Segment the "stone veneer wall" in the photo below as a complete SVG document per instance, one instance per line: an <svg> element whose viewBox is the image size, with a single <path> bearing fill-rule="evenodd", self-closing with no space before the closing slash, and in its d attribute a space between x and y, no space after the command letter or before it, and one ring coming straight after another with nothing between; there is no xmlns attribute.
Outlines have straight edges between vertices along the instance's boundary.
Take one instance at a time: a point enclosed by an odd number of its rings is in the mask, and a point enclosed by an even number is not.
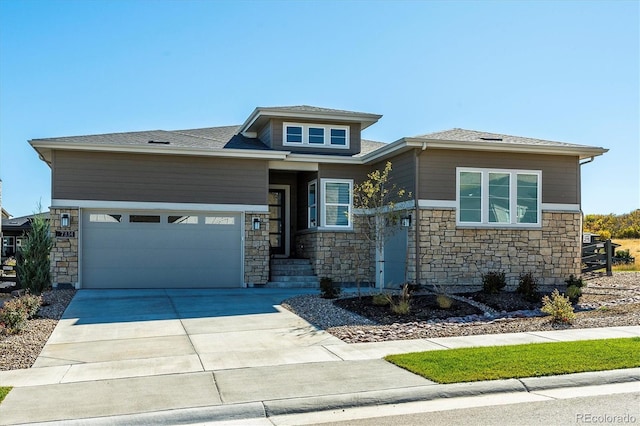
<svg viewBox="0 0 640 426"><path fill-rule="evenodd" d="M472 229L456 228L455 209L420 209L419 233L421 264L421 282L428 286L434 284L445 286L453 291L476 290L482 287L482 274L491 271L503 271L506 275L508 289L516 289L520 273L532 272L541 286L548 288L555 286L562 286L570 274L580 276L581 260L581 235L582 215L577 212L542 212L542 229L476 228Z"/></svg>
<svg viewBox="0 0 640 426"><path fill-rule="evenodd" d="M50 230L53 242L51 253L51 275L53 288L61 284L70 284L77 288L79 281L79 268L78 264L79 246L78 242L79 236L79 222L80 216L79 209L75 208L50 208ZM70 227L65 228L61 228L60 216L62 212L70 214L71 218L70 223ZM57 238L55 235L57 230L71 231L75 232L75 237L71 237Z"/></svg>
<svg viewBox="0 0 640 426"><path fill-rule="evenodd" d="M244 281L246 285L251 286L257 284L266 284L269 278L269 215L266 213L245 213L245 225L244 264ZM260 218L261 222L260 230L253 230L252 221L254 217Z"/></svg>
<svg viewBox="0 0 640 426"><path fill-rule="evenodd" d="M303 231L296 236L296 249L299 256L310 260L315 273L319 278L330 277L334 282L347 283L354 283L356 279L356 271L361 282L375 282L375 252L373 244L356 231Z"/></svg>

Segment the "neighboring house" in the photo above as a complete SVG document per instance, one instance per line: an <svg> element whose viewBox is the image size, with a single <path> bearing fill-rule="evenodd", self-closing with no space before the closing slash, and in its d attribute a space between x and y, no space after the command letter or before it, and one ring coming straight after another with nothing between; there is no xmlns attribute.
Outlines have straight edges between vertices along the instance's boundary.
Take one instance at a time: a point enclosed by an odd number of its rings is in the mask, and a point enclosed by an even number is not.
<svg viewBox="0 0 640 426"><path fill-rule="evenodd" d="M21 246L26 235L31 231L34 215L27 215L29 216L2 218L2 225L3 234L2 247L2 257L10 257L14 256ZM49 213L45 212L43 215L45 219L49 219Z"/></svg>
<svg viewBox="0 0 640 426"><path fill-rule="evenodd" d="M237 287L266 284L272 258L298 257L310 259L315 274L342 282L354 282L356 271L364 281L374 281L375 248L357 232L357 215L353 215L352 190L371 171L393 162L392 181L414 194L412 200L401 205L409 226L396 233L385 245L383 282L396 285L406 280L452 287L479 286L483 272L502 269L513 285L521 272L531 271L546 284L562 283L570 274L580 274L581 214L580 186L581 162L607 152L602 148L459 129L404 138L388 144L361 139L361 132L378 121L381 115L304 106L256 108L242 125L175 131L162 130L31 140L31 144L52 170L51 227L56 236L52 253L53 284L71 283L80 288Z"/></svg>

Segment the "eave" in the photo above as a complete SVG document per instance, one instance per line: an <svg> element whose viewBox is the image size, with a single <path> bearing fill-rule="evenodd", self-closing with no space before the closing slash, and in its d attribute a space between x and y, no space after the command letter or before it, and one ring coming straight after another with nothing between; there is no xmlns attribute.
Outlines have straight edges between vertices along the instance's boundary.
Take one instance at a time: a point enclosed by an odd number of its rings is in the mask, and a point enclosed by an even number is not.
<svg viewBox="0 0 640 426"><path fill-rule="evenodd" d="M289 151L250 150L252 149L208 149L184 147L150 146L144 146L134 145L130 146L120 145L97 145L64 143L60 143L29 141L30 145L40 154L40 159L51 165L52 153L55 150L101 152L144 154L171 155L212 157L240 158L249 159L280 160L285 160Z"/></svg>

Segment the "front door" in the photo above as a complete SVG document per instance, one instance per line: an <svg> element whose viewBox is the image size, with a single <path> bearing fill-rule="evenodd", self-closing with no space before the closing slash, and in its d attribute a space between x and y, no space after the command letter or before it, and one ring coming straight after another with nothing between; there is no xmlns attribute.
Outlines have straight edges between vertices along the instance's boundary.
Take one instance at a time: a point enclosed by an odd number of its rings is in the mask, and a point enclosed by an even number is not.
<svg viewBox="0 0 640 426"><path fill-rule="evenodd" d="M285 189L270 189L268 201L269 205L269 231L271 254L280 255L286 255L286 226L285 222L286 214L286 204Z"/></svg>

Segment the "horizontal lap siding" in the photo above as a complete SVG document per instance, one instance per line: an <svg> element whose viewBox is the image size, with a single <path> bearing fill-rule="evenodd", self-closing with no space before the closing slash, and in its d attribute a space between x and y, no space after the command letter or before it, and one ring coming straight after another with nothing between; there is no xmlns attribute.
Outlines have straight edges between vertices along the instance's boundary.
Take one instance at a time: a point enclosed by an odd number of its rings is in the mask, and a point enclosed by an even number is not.
<svg viewBox="0 0 640 426"><path fill-rule="evenodd" d="M262 205L267 204L268 166L266 161L210 158L182 156L64 151L56 151L53 159L52 196L56 199L102 200L115 201L164 202L215 204L255 204Z"/></svg>
<svg viewBox="0 0 640 426"><path fill-rule="evenodd" d="M392 170L390 173L390 183L395 184L398 189L404 189L412 194L411 200L414 198L415 190L415 176L416 164L415 151L410 151L391 158L382 162L374 164L372 170L384 170L387 161L391 162L392 166Z"/></svg>
<svg viewBox="0 0 640 426"><path fill-rule="evenodd" d="M465 167L536 170L542 170L542 203L575 204L580 204L580 169L578 157L530 154L485 152L476 152L433 149L429 149L421 153L419 163L419 177L420 199L441 200L456 200L456 167Z"/></svg>

